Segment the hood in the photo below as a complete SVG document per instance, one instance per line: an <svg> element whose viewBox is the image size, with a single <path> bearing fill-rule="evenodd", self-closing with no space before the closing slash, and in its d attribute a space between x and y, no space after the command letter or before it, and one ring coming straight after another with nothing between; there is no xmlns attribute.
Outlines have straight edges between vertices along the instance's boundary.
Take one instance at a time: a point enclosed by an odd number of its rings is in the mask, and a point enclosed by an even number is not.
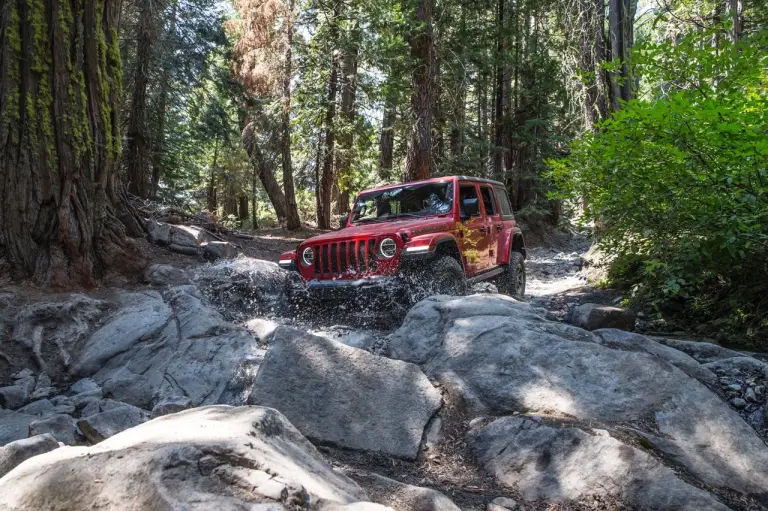
<svg viewBox="0 0 768 511"><path fill-rule="evenodd" d="M449 215L444 217L438 217L405 219L387 222L362 224L322 234L305 240L301 245L335 241L339 241L364 237L372 237L390 235L395 236L404 232L408 233L413 229L421 230L425 229L431 232L437 232L445 230L450 230L453 220Z"/></svg>

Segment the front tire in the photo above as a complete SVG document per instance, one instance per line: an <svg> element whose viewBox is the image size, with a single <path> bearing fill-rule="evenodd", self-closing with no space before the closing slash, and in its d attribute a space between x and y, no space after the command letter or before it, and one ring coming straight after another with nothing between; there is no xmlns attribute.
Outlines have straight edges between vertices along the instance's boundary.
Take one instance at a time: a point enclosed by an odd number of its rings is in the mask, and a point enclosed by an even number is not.
<svg viewBox="0 0 768 511"><path fill-rule="evenodd" d="M413 282L413 290L412 294L414 303L430 296L435 295L446 295L461 296L466 294L467 288L467 284L462 265L455 258L445 255L439 257L433 262L425 268L420 271L417 278Z"/></svg>
<svg viewBox="0 0 768 511"><path fill-rule="evenodd" d="M524 256L519 252L511 252L510 257L509 264L504 266L504 273L499 280L498 287L500 292L509 296L517 298L523 298L526 286L526 278Z"/></svg>

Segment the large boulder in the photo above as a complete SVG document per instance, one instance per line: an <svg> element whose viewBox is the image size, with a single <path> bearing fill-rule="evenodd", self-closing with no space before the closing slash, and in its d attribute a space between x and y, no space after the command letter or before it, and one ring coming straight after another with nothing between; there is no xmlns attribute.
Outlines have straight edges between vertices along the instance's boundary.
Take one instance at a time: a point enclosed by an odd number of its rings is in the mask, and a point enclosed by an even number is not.
<svg viewBox="0 0 768 511"><path fill-rule="evenodd" d="M172 245L195 248L208 241L211 239L210 235L203 229L195 226L179 225L170 225L169 243Z"/></svg>
<svg viewBox="0 0 768 511"><path fill-rule="evenodd" d="M116 434L145 422L149 419L149 414L136 407L126 404L125 405L84 417L77 422L77 426L84 436L92 443L98 443Z"/></svg>
<svg viewBox="0 0 768 511"><path fill-rule="evenodd" d="M365 487L373 501L390 507L395 511L462 511L447 496L433 489L406 484L374 473L356 474L355 478Z"/></svg>
<svg viewBox="0 0 768 511"><path fill-rule="evenodd" d="M210 406L161 417L123 432L92 447L58 449L29 459L17 467L0 480L0 508L21 511L45 509L90 509L97 505L100 509L125 511L151 509L203 509L324 510L334 508L345 511L359 508L347 505L368 501L365 492L351 480L335 471L321 459L316 449L278 411L257 407Z"/></svg>
<svg viewBox="0 0 768 511"><path fill-rule="evenodd" d="M309 335L298 335L292 338L283 338L271 346L258 373L254 391L249 398L249 403L272 407L281 411L301 431L311 439L347 448L379 452L412 459L416 457L426 424L441 405L441 396L418 367L412 364L385 358L320 337Z"/></svg>
<svg viewBox="0 0 768 511"><path fill-rule="evenodd" d="M148 410L168 396L187 396L191 406L226 402L241 403L245 401L254 377L252 363L244 373L242 367L249 364L255 354L261 359L252 337L247 331L224 320L219 312L208 304L194 285L169 287L162 292L156 291L103 293L105 300L97 300L81 295L54 295L49 302L33 304L22 309L16 316L12 340L26 345L40 357L40 365L57 374L58 380L69 380L73 377L90 378L73 386L66 405L74 407L70 413L81 410L95 399L106 397L125 402Z"/></svg>
<svg viewBox="0 0 768 511"><path fill-rule="evenodd" d="M631 346L611 345L592 333L545 320L526 304L502 296L476 295L462 298L433 297L416 305L390 339L389 350L391 355L402 359L422 362L427 375L438 381L471 411L477 414L541 413L572 417L597 423L624 424L706 486L731 489L764 501L768 482L768 448L747 423L712 391L661 356L638 350Z"/></svg>
<svg viewBox="0 0 768 511"><path fill-rule="evenodd" d="M611 497L620 499L634 509L643 510L675 509L681 511L728 511L728 507L720 503L710 494L682 481L674 472L648 453L615 439L605 430L583 430L577 427L547 426L528 418L506 417L493 422L471 435L471 443L478 461L503 484L517 489L525 500L539 500L556 501L581 500L589 496Z"/></svg>
<svg viewBox="0 0 768 511"><path fill-rule="evenodd" d="M40 419L40 416L31 415L3 409L0 409L0 446L4 445L17 440L23 439L28 437L29 427L30 424Z"/></svg>
<svg viewBox="0 0 768 511"><path fill-rule="evenodd" d="M34 456L59 448L59 442L51 435L47 433L34 436L9 443L4 446L0 447L0 479L2 477L24 461Z"/></svg>

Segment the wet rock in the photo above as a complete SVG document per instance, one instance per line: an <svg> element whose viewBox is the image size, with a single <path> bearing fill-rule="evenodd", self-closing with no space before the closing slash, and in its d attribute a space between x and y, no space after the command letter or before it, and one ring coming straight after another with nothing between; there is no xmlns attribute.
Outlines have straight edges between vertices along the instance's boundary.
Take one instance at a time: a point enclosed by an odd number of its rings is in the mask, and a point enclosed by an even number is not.
<svg viewBox="0 0 768 511"><path fill-rule="evenodd" d="M228 242L214 241L202 243L201 247L203 251L203 256L206 260L213 261L221 259L234 259L238 254L238 248L233 244Z"/></svg>
<svg viewBox="0 0 768 511"><path fill-rule="evenodd" d="M476 295L462 298L432 297L414 306L399 329L389 338L390 355L409 360L422 360L424 372L474 415L508 414L518 411L562 414L581 420L625 424L635 428L651 417L657 429L640 429L647 441L706 485L729 488L747 494L760 494L768 484L768 449L752 428L726 403L701 383L662 358L648 353L613 348L591 333L566 325L550 322L531 312L528 306L500 296Z"/></svg>
<svg viewBox="0 0 768 511"><path fill-rule="evenodd" d="M34 375L33 371L28 368L25 368L12 375L13 380L17 380L26 379L30 377L33 377Z"/></svg>
<svg viewBox="0 0 768 511"><path fill-rule="evenodd" d="M0 388L0 407L8 409L17 409L22 407L29 402L30 397L27 385L22 384Z"/></svg>
<svg viewBox="0 0 768 511"><path fill-rule="evenodd" d="M345 505L367 501L365 492L348 478L334 471L321 457L315 448L276 410L251 407L210 406L162 417L125 431L89 448L59 449L32 458L0 480L0 507L24 511L44 509L91 509L96 501L102 509L152 509L161 503L171 509L274 509L301 508L307 511L325 511L334 507L344 511L356 509Z"/></svg>
<svg viewBox="0 0 768 511"><path fill-rule="evenodd" d="M708 510L728 511L727 507L718 502L713 496L680 480L673 471L645 452L616 440L604 432L596 434L573 427L559 428L546 426L527 419L507 417L495 421L482 429L471 433L471 444L479 462L504 485L518 489L525 500L531 501L542 500L553 501L576 500L595 495L608 496L622 500L634 509L647 510L670 509L697 511Z"/></svg>
<svg viewBox="0 0 768 511"><path fill-rule="evenodd" d="M185 396L169 396L162 400L153 407L151 414L152 418L154 418L182 411L189 408L191 405L191 399Z"/></svg>
<svg viewBox="0 0 768 511"><path fill-rule="evenodd" d="M190 283L190 276L183 270L174 266L165 264L153 264L147 268L143 276L144 282L159 286L170 286L186 284Z"/></svg>
<svg viewBox="0 0 768 511"><path fill-rule="evenodd" d="M39 416L30 415L9 410L0 409L0 446L4 445L11 442L28 437L30 423L39 419Z"/></svg>
<svg viewBox="0 0 768 511"><path fill-rule="evenodd" d="M150 218L147 225L148 233L148 240L153 243L160 245L170 245L171 227L169 224L158 222Z"/></svg>
<svg viewBox="0 0 768 511"><path fill-rule="evenodd" d="M68 445L76 445L76 434L74 420L72 416L64 414L56 414L35 421L29 424L29 436L42 435L40 434L49 433L58 441Z"/></svg>
<svg viewBox="0 0 768 511"><path fill-rule="evenodd" d="M373 473L359 476L372 498L376 503L387 506L395 511L462 511L447 496L433 489L409 485L377 474Z"/></svg>
<svg viewBox="0 0 768 511"><path fill-rule="evenodd" d="M30 458L53 450L59 448L59 442L51 435L47 433L11 442L0 448L0 479L23 462Z"/></svg>
<svg viewBox="0 0 768 511"><path fill-rule="evenodd" d="M441 396L418 367L412 364L385 358L316 336L306 335L274 342L259 370L253 392L248 399L249 403L276 408L285 414L308 438L346 448L379 452L410 459L415 459L427 423L441 405Z"/></svg>
<svg viewBox="0 0 768 511"><path fill-rule="evenodd" d="M635 329L635 322L636 318L634 314L622 308L591 303L585 303L575 308L570 321L575 325L590 331L605 328L612 328L631 331Z"/></svg>
<svg viewBox="0 0 768 511"><path fill-rule="evenodd" d="M93 444L100 442L125 430L139 425L149 419L149 414L134 406L126 404L123 406L85 417L77 422L77 426L89 442Z"/></svg>
<svg viewBox="0 0 768 511"><path fill-rule="evenodd" d="M56 413L56 407L47 399L40 399L42 400L35 401L17 410L21 413L40 416L45 415Z"/></svg>
<svg viewBox="0 0 768 511"><path fill-rule="evenodd" d="M89 378L84 378L71 385L70 390L73 394L80 394L89 392L91 393L96 392L101 390L100 386L96 382Z"/></svg>

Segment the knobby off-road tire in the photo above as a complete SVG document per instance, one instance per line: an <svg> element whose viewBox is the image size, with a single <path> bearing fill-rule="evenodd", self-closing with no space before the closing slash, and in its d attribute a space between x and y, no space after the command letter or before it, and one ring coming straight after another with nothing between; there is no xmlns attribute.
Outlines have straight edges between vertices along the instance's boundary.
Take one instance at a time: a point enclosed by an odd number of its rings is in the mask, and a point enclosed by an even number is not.
<svg viewBox="0 0 768 511"><path fill-rule="evenodd" d="M430 264L421 269L418 274L413 283L413 297L417 301L433 295L439 294L459 296L466 294L467 285L463 269L460 263L454 258L446 255L440 256Z"/></svg>
<svg viewBox="0 0 768 511"><path fill-rule="evenodd" d="M509 264L504 266L504 272L498 282L498 288L501 293L516 298L521 298L525 295L526 279L524 258L522 253L513 251L510 255L510 259Z"/></svg>

